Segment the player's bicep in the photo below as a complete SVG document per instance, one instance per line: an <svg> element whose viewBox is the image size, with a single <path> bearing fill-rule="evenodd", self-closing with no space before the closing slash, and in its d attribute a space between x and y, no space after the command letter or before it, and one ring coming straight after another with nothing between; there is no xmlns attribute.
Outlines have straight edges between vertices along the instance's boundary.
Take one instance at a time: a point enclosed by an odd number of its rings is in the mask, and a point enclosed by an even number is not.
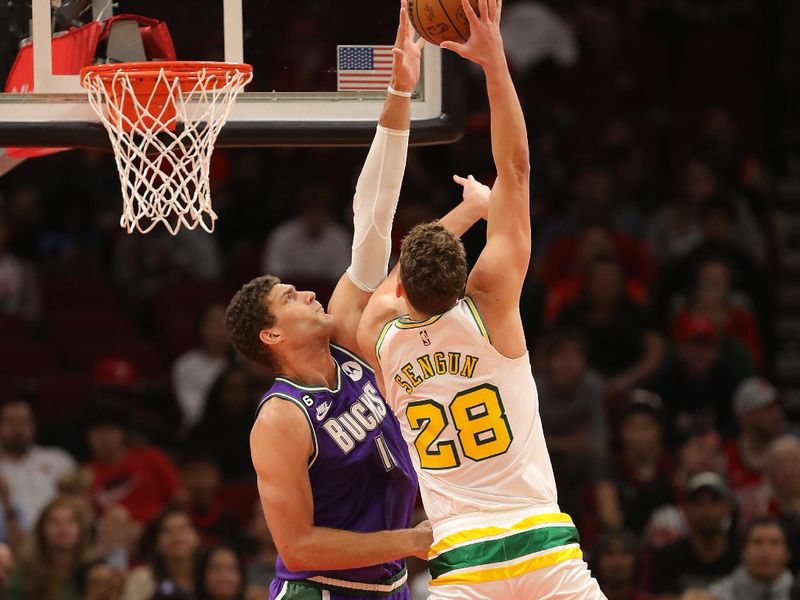
<svg viewBox="0 0 800 600"><path fill-rule="evenodd" d="M314 451L314 444L310 426L301 408L281 399L275 398L266 403L252 429L250 442L253 462L257 475L259 493L263 511L279 552L286 557L292 556L293 544L313 527L313 499L308 471L308 462Z"/></svg>
<svg viewBox="0 0 800 600"><path fill-rule="evenodd" d="M354 284L346 272L340 279L332 295L328 305L327 313L334 317L334 325L331 337L332 341L346 348L357 348L356 332L363 312L372 294L364 291Z"/></svg>

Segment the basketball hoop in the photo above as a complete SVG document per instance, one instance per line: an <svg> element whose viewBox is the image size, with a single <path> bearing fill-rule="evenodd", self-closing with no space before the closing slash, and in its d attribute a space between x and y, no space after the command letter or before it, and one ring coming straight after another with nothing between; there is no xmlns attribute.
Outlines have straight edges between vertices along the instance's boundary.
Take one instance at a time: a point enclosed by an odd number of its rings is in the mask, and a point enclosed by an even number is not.
<svg viewBox="0 0 800 600"><path fill-rule="evenodd" d="M120 225L130 233L135 229L145 234L162 221L174 236L182 226L192 230L199 225L209 233L213 232L217 217L210 204L209 167L214 144L237 96L253 77L250 65L213 62L144 62L95 65L81 69L81 83L88 91L89 102L108 132L118 167L124 204Z"/></svg>

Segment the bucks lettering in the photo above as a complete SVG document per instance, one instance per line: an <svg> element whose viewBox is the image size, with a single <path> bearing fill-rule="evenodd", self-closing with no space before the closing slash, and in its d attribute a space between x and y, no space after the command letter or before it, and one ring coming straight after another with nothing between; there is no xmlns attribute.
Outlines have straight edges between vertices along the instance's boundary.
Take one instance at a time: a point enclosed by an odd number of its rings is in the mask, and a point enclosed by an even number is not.
<svg viewBox="0 0 800 600"><path fill-rule="evenodd" d="M411 395L416 387L425 381L440 375L454 375L470 380L474 375L479 358L471 355L463 355L459 352L436 352L432 354L425 354L416 358L414 362L406 363L394 377L394 382L404 390L407 394Z"/></svg>
<svg viewBox="0 0 800 600"><path fill-rule="evenodd" d="M322 426L339 448L347 455L355 447L357 442L363 441L367 436L368 432L374 431L384 419L387 413L386 405L377 390L370 381L363 385L363 393L350 406L347 410L338 416L328 419Z"/></svg>

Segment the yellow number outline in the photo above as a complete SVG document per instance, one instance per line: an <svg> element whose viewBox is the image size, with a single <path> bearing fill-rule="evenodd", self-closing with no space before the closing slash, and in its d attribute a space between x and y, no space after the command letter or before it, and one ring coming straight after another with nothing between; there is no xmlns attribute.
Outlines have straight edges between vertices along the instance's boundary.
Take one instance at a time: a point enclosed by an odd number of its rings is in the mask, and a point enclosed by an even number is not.
<svg viewBox="0 0 800 600"><path fill-rule="evenodd" d="M507 453L513 439L513 435L498 388L490 384L485 384L462 391L455 395L447 409L432 400L415 401L408 404L406 408L406 418L411 429L419 432L414 442L423 470L440 470L454 468L461 464L459 453L456 449L455 440L436 442L449 423L448 411L452 419L457 432L462 455L477 463ZM483 440L478 437L485 432L494 432L491 439ZM470 411L481 406L485 409L483 413L476 415ZM479 429L487 419L490 426Z"/></svg>
<svg viewBox="0 0 800 600"><path fill-rule="evenodd" d="M438 442L436 441L448 424L447 415L443 407L432 400L409 402L406 408L406 417L412 430L420 432L414 441L420 460L421 467L427 470L442 470L456 467L460 465L460 461L454 441ZM421 408L423 414L418 414ZM432 414L428 409L433 409Z"/></svg>

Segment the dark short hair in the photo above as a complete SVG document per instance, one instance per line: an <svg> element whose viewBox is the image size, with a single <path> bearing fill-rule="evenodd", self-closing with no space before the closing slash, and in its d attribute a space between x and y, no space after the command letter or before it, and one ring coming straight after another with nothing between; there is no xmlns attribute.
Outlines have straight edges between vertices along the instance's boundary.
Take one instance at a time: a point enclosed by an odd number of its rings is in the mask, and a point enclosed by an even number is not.
<svg viewBox="0 0 800 600"><path fill-rule="evenodd" d="M451 308L464 294L467 278L466 254L461 240L437 221L416 225L403 240L401 248L399 276L409 303L417 310L428 315L440 314Z"/></svg>
<svg viewBox="0 0 800 600"><path fill-rule="evenodd" d="M781 533L785 544L788 550L789 548L789 536L785 526L779 519L767 516L762 516L754 519L749 523L741 534L740 549L743 550L749 540L751 535L756 528L769 526L777 528Z"/></svg>
<svg viewBox="0 0 800 600"><path fill-rule="evenodd" d="M275 325L276 319L267 302L267 297L270 291L281 282L277 277L270 275L264 275L245 284L232 298L227 308L225 316L225 324L231 340L237 351L253 362L264 365L274 370L275 366L275 358L273 353L260 339L260 332Z"/></svg>
<svg viewBox="0 0 800 600"><path fill-rule="evenodd" d="M203 551L200 555L195 572L195 593L197 600L211 600L212 598L207 589L205 583L206 572L213 556L220 551L229 551L235 556L240 577L240 587L235 598L239 600L243 599L247 583L247 577L245 565L240 552L233 545L226 543L221 543L212 546Z"/></svg>

